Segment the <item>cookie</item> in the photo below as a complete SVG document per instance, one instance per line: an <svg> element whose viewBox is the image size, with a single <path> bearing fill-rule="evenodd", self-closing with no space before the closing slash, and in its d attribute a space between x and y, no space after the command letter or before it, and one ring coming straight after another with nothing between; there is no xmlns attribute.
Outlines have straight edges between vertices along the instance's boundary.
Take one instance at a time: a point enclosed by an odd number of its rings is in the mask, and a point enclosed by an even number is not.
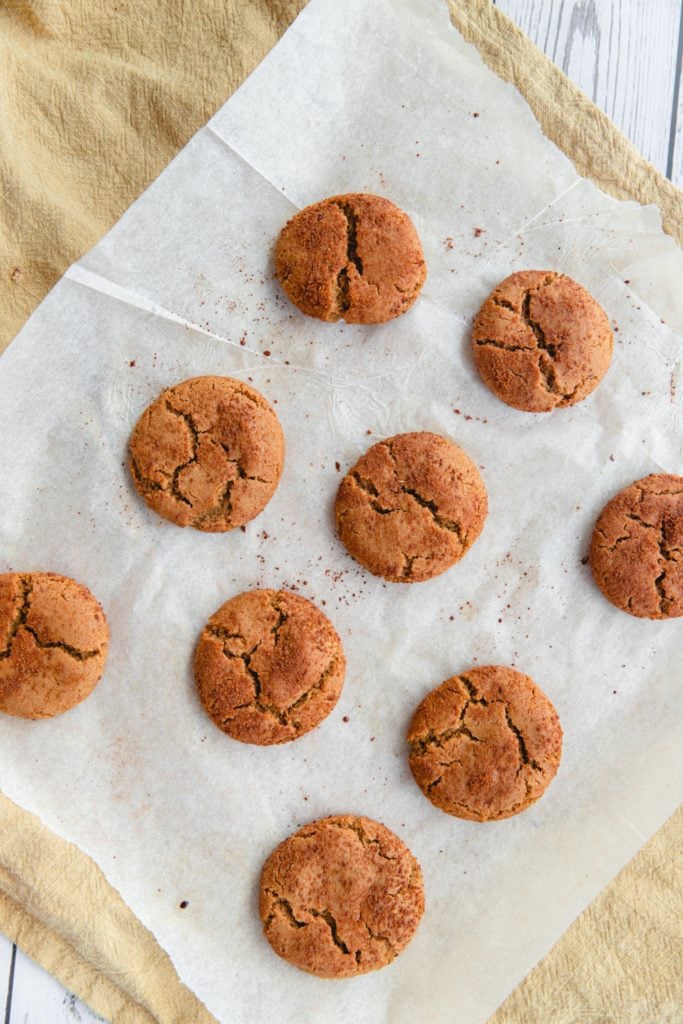
<svg viewBox="0 0 683 1024"><path fill-rule="evenodd" d="M33 572L24 574L10 573L0 575L0 712L28 719L41 719L64 713L87 698L102 676L107 655L109 631L103 610L89 590L73 579L53 573Z"/></svg>
<svg viewBox="0 0 683 1024"><path fill-rule="evenodd" d="M609 501L598 517L592 536L589 559L595 581L606 598L619 609L638 617L653 619L666 619L683 616L683 477L669 474L652 474L630 484Z"/></svg>
<svg viewBox="0 0 683 1024"><path fill-rule="evenodd" d="M557 772L562 750L562 731L556 710L548 698L528 676L508 667L490 666L473 668L447 680L427 695L417 708L408 730L410 767L416 782L427 798L443 811L461 818L477 821L499 820L521 812L541 797Z"/></svg>
<svg viewBox="0 0 683 1024"><path fill-rule="evenodd" d="M531 412L542 412L573 405L587 397L598 385L609 368L613 345L613 337L607 314L584 288L567 276L550 271L522 271L508 276L487 298L474 321L472 345L475 362L483 380L495 395L513 408Z"/></svg>
<svg viewBox="0 0 683 1024"><path fill-rule="evenodd" d="M342 319L349 323L382 323L402 314L413 304L423 285L426 275L426 267L419 237L409 217L386 198L368 194L347 194L333 197L305 208L287 223L280 234L276 248L276 274L287 296L303 313L330 322Z"/></svg>
<svg viewBox="0 0 683 1024"><path fill-rule="evenodd" d="M195 676L201 700L208 714L219 728L233 738L244 742L262 745L276 744L293 740L314 728L332 711L340 696L345 674L345 657L339 636L326 616L310 601L287 591L253 590L238 595L221 606L204 627L195 655Z"/></svg>
<svg viewBox="0 0 683 1024"><path fill-rule="evenodd" d="M335 507L336 526L340 538L351 555L372 573L394 582L413 582L426 580L442 573L460 559L480 534L487 514L487 493L477 468L463 450L446 438L430 432L415 432L391 437L372 446L346 475L339 486Z"/></svg>
<svg viewBox="0 0 683 1024"><path fill-rule="evenodd" d="M261 874L259 908L266 938L277 954L300 969L324 978L344 978L363 974L386 966L404 950L414 934L424 910L424 892L420 865L402 841L385 826L365 817L342 815L324 818L308 824L282 842L266 861Z"/></svg>
<svg viewBox="0 0 683 1024"><path fill-rule="evenodd" d="M129 445L130 467L135 487L151 509L180 527L191 526L201 531L224 532L243 525L259 514L274 494L281 476L284 459L284 437L277 417L265 397L242 381L226 377L204 376L186 380L164 391L143 413L133 431Z"/></svg>

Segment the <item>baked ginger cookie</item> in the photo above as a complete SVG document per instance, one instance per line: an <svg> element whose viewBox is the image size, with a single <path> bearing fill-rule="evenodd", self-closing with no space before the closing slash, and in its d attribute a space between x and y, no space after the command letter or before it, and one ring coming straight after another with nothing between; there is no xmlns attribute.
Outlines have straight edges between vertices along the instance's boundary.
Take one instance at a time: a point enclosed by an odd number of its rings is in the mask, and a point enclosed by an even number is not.
<svg viewBox="0 0 683 1024"><path fill-rule="evenodd" d="M416 432L393 436L372 446L356 463L341 481L335 502L335 515L338 534L350 554L372 573L390 581L407 583L427 580L444 572L462 557L481 532L488 510L486 489L475 465L462 449L446 438L430 432Z"/></svg>
<svg viewBox="0 0 683 1024"><path fill-rule="evenodd" d="M618 608L635 616L652 619L666 619L683 616L683 477L670 474L652 474L629 485L612 498L601 512L593 531L589 559L595 581L607 599Z"/></svg>
<svg viewBox="0 0 683 1024"><path fill-rule="evenodd" d="M548 698L528 676L508 667L489 666L472 668L447 680L427 695L417 708L408 729L409 761L415 781L428 799L442 810L457 817L482 822L502 819L520 813L541 797L557 772L562 750L562 731L556 710Z"/></svg>
<svg viewBox="0 0 683 1024"><path fill-rule="evenodd" d="M365 817L342 815L313 821L283 841L266 861L261 874L259 908L266 938L277 954L300 969L324 978L347 978L385 967L403 951L414 934L424 910L424 891L420 866L405 844L385 826Z"/></svg>
<svg viewBox="0 0 683 1024"><path fill-rule="evenodd" d="M472 346L475 362L483 380L495 395L510 406L523 411L542 412L573 405L587 397L598 385L609 368L613 346L613 335L606 313L583 287L565 275L550 271L523 271L512 274L498 285L484 303L474 321Z"/></svg>
<svg viewBox="0 0 683 1024"><path fill-rule="evenodd" d="M87 698L102 676L108 651L109 631L103 610L89 590L71 578L46 572L0 574L0 712L28 719L40 719L62 714Z"/></svg>
<svg viewBox="0 0 683 1024"><path fill-rule="evenodd" d="M195 655L195 677L203 706L218 727L233 738L244 742L262 745L281 743L296 739L315 727L332 711L340 696L345 674L345 657L340 639L330 621L313 603L289 591L253 590L238 595L225 603L209 620L202 633Z"/></svg>
<svg viewBox="0 0 683 1024"><path fill-rule="evenodd" d="M282 473L285 446L281 426L273 409L258 391L241 381L229 377L203 376L186 380L167 389L145 410L134 429L129 443L130 467L135 487L150 508L175 524L211 532L224 532L244 525L260 513L274 494Z"/></svg>
<svg viewBox="0 0 683 1024"><path fill-rule="evenodd" d="M347 194L332 197L305 208L291 219L282 230L276 246L276 274L287 296L304 313L331 323L343 319L349 323L382 323L402 314L413 304L423 285L426 275L426 266L420 241L411 219L388 199L369 194Z"/></svg>

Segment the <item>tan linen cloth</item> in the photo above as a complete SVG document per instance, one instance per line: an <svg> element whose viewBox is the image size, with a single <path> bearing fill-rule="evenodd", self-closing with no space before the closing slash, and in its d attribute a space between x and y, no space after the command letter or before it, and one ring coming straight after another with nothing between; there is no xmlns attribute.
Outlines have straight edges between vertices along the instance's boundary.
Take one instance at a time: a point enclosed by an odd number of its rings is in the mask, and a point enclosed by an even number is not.
<svg viewBox="0 0 683 1024"><path fill-rule="evenodd" d="M3 114L0 124L0 352L61 274L108 229L271 48L304 4L304 0L63 0L5 0L0 6L0 92ZM171 962L86 855L45 828L37 819L0 796L0 929L113 1024L203 1024L214 1020L178 979ZM491 1024L667 1024L681 1021L683 1004L682 901L678 852L683 848L683 812L679 812L640 852L492 1017ZM449 0L451 19L492 68L523 91L547 135L573 160L579 172L613 195L659 205L666 228L683 244L683 196L636 153L605 115L589 102L489 0Z"/></svg>

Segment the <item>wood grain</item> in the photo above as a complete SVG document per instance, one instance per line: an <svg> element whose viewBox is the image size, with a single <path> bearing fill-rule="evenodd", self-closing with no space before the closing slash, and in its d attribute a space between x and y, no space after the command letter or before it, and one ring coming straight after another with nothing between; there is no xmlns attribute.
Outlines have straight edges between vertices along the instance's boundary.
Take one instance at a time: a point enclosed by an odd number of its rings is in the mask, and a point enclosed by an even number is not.
<svg viewBox="0 0 683 1024"><path fill-rule="evenodd" d="M646 158L664 173L671 172L671 146L672 110L680 68L677 63L683 3L678 0L558 0L495 0L497 6L512 18L536 43L590 98L606 112ZM682 154L677 157L679 171L683 160ZM678 133L682 130L678 116Z"/></svg>
<svg viewBox="0 0 683 1024"><path fill-rule="evenodd" d="M7 1006L13 979L13 944L5 936L0 933L0 1009Z"/></svg>
<svg viewBox="0 0 683 1024"><path fill-rule="evenodd" d="M74 996L69 994L57 980L17 950L12 991L10 1013L5 1019L5 1024L103 1024L102 1019L96 1015L83 1003ZM0 984L3 976L4 947L0 954ZM4 944L12 949L11 943L3 937Z"/></svg>

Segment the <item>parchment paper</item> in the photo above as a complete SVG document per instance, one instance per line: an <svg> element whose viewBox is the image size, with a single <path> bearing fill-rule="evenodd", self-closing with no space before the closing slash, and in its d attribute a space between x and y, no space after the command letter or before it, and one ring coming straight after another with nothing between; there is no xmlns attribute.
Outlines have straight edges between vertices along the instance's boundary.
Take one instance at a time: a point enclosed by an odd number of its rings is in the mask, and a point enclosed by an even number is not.
<svg viewBox="0 0 683 1024"><path fill-rule="evenodd" d="M615 490L650 471L682 472L680 340L682 256L661 230L657 211L609 199L577 176L570 163L543 138L523 99L489 72L452 28L438 0L313 1L269 57L104 239L53 290L0 361L3 480L0 490L0 570L51 569L87 582L107 610L113 640L105 677L87 702L61 718L37 723L0 721L1 780L8 795L91 855L172 957L183 979L222 1022L482 1021L671 811L680 790L680 654L683 623L636 621L603 600L582 561L596 514ZM424 867L428 910L413 943L390 968L349 982L320 982L279 961L261 936L256 909L257 878L264 857L293 828L320 815L348 811L378 817L405 839ZM127 438L141 410L165 386L197 373L228 373L251 381L276 405L289 445L283 482L270 505L244 532L203 536L157 519L134 494L124 463ZM435 810L416 789L407 767L404 731L417 700L445 677L475 663L511 663L534 677L556 703L565 729L564 762L546 797L520 817L489 826L458 821ZM291 587L322 605L344 638L349 674L338 708L317 730L293 744L262 750L232 742L207 721L196 699L190 669L194 645L204 620L228 597L251 586ZM436 581L412 586L388 585L357 568L334 537L331 509L340 473L375 439L412 428L450 435L481 465L491 509L483 535L461 563ZM430 273L422 296L406 317L379 327L324 325L299 315L280 294L272 275L273 239L295 210L324 196L350 190L384 193L412 215L423 240ZM506 408L481 385L468 354L468 326L484 296L504 275L526 267L560 269L584 283L604 306L618 329L612 368L595 395L575 408L535 417Z"/></svg>

